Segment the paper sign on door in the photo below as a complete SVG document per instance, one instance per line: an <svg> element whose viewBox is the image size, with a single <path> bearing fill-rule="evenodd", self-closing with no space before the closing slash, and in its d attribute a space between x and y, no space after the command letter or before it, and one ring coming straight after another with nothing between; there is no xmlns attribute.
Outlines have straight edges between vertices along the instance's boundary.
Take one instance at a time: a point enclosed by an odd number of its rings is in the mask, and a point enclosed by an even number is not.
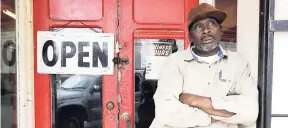
<svg viewBox="0 0 288 128"><path fill-rule="evenodd" d="M160 43L146 44L146 46L144 50L143 50L146 56L145 61L146 71L145 78L148 79L158 79L158 76L162 66L169 55L172 54L172 44L164 43L158 42Z"/></svg>

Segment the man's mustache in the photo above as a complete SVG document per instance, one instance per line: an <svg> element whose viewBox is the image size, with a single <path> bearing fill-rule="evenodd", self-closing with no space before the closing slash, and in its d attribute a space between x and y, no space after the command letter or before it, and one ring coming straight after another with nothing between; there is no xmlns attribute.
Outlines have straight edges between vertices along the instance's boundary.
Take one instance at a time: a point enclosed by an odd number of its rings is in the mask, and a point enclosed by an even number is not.
<svg viewBox="0 0 288 128"><path fill-rule="evenodd" d="M212 35L210 34L206 34L202 36L201 39L202 40L204 40L204 38L210 37L214 39L216 38Z"/></svg>

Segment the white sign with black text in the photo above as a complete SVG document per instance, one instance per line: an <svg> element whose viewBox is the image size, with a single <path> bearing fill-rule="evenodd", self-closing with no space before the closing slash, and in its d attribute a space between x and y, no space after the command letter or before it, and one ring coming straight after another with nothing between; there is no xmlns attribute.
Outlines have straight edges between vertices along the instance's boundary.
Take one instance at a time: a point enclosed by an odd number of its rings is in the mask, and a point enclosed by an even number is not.
<svg viewBox="0 0 288 128"><path fill-rule="evenodd" d="M145 61L146 71L145 78L148 79L158 79L159 77L160 70L162 66L167 58L172 52L172 44L168 44L165 42L157 42L150 44L146 44L145 49L142 51L145 53L146 57L146 63Z"/></svg>
<svg viewBox="0 0 288 128"><path fill-rule="evenodd" d="M56 32L42 31L38 31L37 36L37 69L38 73L45 74L76 74L99 75L113 75L113 70L114 64L112 60L114 55L114 34L110 33L72 33Z"/></svg>

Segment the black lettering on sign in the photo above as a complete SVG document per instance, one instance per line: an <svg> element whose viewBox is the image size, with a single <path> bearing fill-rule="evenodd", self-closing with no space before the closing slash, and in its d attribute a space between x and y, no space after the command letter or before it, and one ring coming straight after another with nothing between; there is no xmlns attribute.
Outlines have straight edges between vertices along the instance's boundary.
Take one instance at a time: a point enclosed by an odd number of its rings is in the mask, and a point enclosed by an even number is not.
<svg viewBox="0 0 288 128"><path fill-rule="evenodd" d="M62 59L61 62L61 67L66 67L66 59L68 58L72 58L76 53L76 47L74 43L69 41L63 41L62 44L61 59ZM71 48L71 52L67 53L66 50L67 52L67 47L70 47Z"/></svg>
<svg viewBox="0 0 288 128"><path fill-rule="evenodd" d="M154 43L153 46L154 44L154 56L169 56L172 52L172 46L169 44Z"/></svg>
<svg viewBox="0 0 288 128"><path fill-rule="evenodd" d="M99 42L93 42L93 67L98 67L98 57L101 63L102 67L107 67L108 65L108 42L103 42L102 45L103 43L102 47L102 51L101 49L98 43Z"/></svg>
<svg viewBox="0 0 288 128"><path fill-rule="evenodd" d="M89 57L89 52L83 52L83 47L86 46L90 46L89 42L79 42L78 45L78 50L79 48L78 53L78 67L90 67L90 63L88 62L84 62L83 59L85 57Z"/></svg>
<svg viewBox="0 0 288 128"><path fill-rule="evenodd" d="M42 57L45 64L50 67L54 66L57 62L58 61L58 57L59 53L58 52L56 43L52 40L47 40L44 44L42 53ZM53 49L53 59L50 61L48 58L48 49L50 45Z"/></svg>
<svg viewBox="0 0 288 128"><path fill-rule="evenodd" d="M15 64L16 60L16 49L15 51L16 46L13 41L9 40L8 40L4 42L2 52L2 57L4 62L7 66L11 66ZM11 60L8 60L8 50L11 49L10 51L12 51L11 53L12 57L11 55Z"/></svg>

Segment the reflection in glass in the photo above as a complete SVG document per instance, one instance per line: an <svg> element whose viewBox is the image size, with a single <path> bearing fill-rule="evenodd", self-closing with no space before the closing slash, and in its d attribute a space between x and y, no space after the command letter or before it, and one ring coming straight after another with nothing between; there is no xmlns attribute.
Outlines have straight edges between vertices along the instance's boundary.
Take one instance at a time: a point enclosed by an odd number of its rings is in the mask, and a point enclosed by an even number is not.
<svg viewBox="0 0 288 128"><path fill-rule="evenodd" d="M56 79L52 81L57 81L62 84L56 85L56 115L56 125L60 128L85 128L94 127L101 128L102 111L101 106L102 108L102 76L80 75L69 75L67 78L67 75L53 75L61 79Z"/></svg>
<svg viewBox="0 0 288 128"><path fill-rule="evenodd" d="M134 39L135 53L134 69L135 81L135 122L136 128L149 128L155 116L155 108L154 103L153 96L157 88L157 78L161 65L169 55L184 49L184 39L136 39L135 41Z"/></svg>
<svg viewBox="0 0 288 128"><path fill-rule="evenodd" d="M68 80L64 81L62 85L61 83L60 89L67 90L79 90L84 89L84 90L88 88L89 88L89 87L92 83L94 79L94 77L92 76L87 76L75 75L70 77L69 76Z"/></svg>
<svg viewBox="0 0 288 128"><path fill-rule="evenodd" d="M1 127L4 128L16 128L17 126L17 82L16 75L17 77L16 66L16 32L15 34L16 28L16 23L15 18L16 20L15 9L15 1L13 0L1 0L1 48L0 52L1 58L0 63L1 67L0 71L1 71L0 77L1 83Z"/></svg>
<svg viewBox="0 0 288 128"><path fill-rule="evenodd" d="M76 75L61 74L57 75L51 75L52 91L53 95L52 96L52 102L53 108L52 106L53 127L60 128L102 128L102 76L98 75ZM102 32L102 28L53 28L52 31L60 32L75 33L95 33Z"/></svg>

